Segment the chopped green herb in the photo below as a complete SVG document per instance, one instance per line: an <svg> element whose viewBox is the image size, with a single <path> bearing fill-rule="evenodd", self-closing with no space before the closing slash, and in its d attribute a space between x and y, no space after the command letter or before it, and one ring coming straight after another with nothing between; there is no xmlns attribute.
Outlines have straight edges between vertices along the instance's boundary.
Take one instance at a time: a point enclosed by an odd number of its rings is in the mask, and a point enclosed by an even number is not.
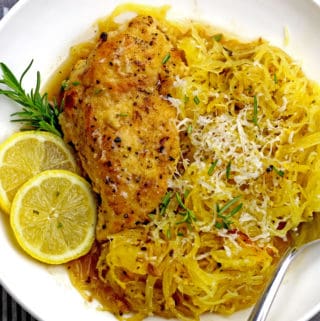
<svg viewBox="0 0 320 321"><path fill-rule="evenodd" d="M94 95L98 95L103 92L103 89L99 88L96 88L94 91Z"/></svg>
<svg viewBox="0 0 320 321"><path fill-rule="evenodd" d="M178 231L177 236L182 237L185 235L181 232L179 232Z"/></svg>
<svg viewBox="0 0 320 321"><path fill-rule="evenodd" d="M162 63L162 64L166 64L171 57L170 53L167 53L165 57L163 58Z"/></svg>
<svg viewBox="0 0 320 321"><path fill-rule="evenodd" d="M193 97L195 98L193 99L195 104L198 105L200 102L200 100L198 96L197 95Z"/></svg>
<svg viewBox="0 0 320 321"><path fill-rule="evenodd" d="M224 223L222 222L216 222L215 225L216 228L221 229L225 227Z"/></svg>
<svg viewBox="0 0 320 321"><path fill-rule="evenodd" d="M193 129L192 125L190 125L192 124L188 125L187 129L187 133L190 135L192 133Z"/></svg>
<svg viewBox="0 0 320 321"><path fill-rule="evenodd" d="M270 165L266 170L269 174L272 170L273 171L278 175L282 177L284 176L284 171L282 170L277 169L274 165Z"/></svg>
<svg viewBox="0 0 320 321"><path fill-rule="evenodd" d="M216 222L215 227L219 229L224 228L229 229L232 222L230 219L232 217L241 210L241 209L243 205L242 203L239 204L231 210L228 214L224 215L222 214L225 212L233 205L238 202L238 201L242 196L240 195L227 202L221 209L217 203L216 208L216 210L217 216L220 220Z"/></svg>
<svg viewBox="0 0 320 321"><path fill-rule="evenodd" d="M254 97L254 105L253 116L252 120L255 125L258 126L258 102L256 94Z"/></svg>
<svg viewBox="0 0 320 321"><path fill-rule="evenodd" d="M241 203L238 205L233 209L231 211L228 216L228 217L232 217L233 216L242 208L243 204Z"/></svg>
<svg viewBox="0 0 320 321"><path fill-rule="evenodd" d="M160 204L160 214L163 215L164 215L170 202L172 194L172 192L167 192L162 200L162 202Z"/></svg>
<svg viewBox="0 0 320 321"><path fill-rule="evenodd" d="M153 213L149 213L148 216L151 220L153 220L155 216L155 214Z"/></svg>
<svg viewBox="0 0 320 321"><path fill-rule="evenodd" d="M186 189L183 195L184 197L184 199L186 199L190 193L192 191L190 189Z"/></svg>
<svg viewBox="0 0 320 321"><path fill-rule="evenodd" d="M216 161L212 162L210 166L208 171L208 175L211 176L213 173L216 166L218 162L218 160L214 160Z"/></svg>
<svg viewBox="0 0 320 321"><path fill-rule="evenodd" d="M67 90L69 86L69 81L67 80L63 80L61 84L61 88L64 90Z"/></svg>
<svg viewBox="0 0 320 321"><path fill-rule="evenodd" d="M214 34L213 38L215 41L220 42L222 38L223 34L222 36L222 33L220 33L215 35Z"/></svg>
<svg viewBox="0 0 320 321"><path fill-rule="evenodd" d="M273 171L274 170L276 174L282 177L284 176L284 171L282 170L277 169L274 165L273 167Z"/></svg>
<svg viewBox="0 0 320 321"><path fill-rule="evenodd" d="M219 205L217 205L217 214L221 215L223 213L239 200L242 196L240 195L236 197L235 197L224 205L220 210Z"/></svg>
<svg viewBox="0 0 320 321"><path fill-rule="evenodd" d="M185 211L183 211L178 213L178 214L183 216L183 219L175 223L178 224L187 223L189 228L191 227L192 222L196 221L196 218L192 210L188 209L183 202L180 195L177 192L176 194L176 198L180 207Z"/></svg>
<svg viewBox="0 0 320 321"><path fill-rule="evenodd" d="M177 198L178 203L182 208L186 210L187 209L181 198L181 197L178 193L174 194L176 195L176 200Z"/></svg>
<svg viewBox="0 0 320 321"><path fill-rule="evenodd" d="M274 83L277 84L278 82L277 76L278 75L274 74Z"/></svg>
<svg viewBox="0 0 320 321"><path fill-rule="evenodd" d="M171 239L171 230L168 228L166 232L166 235L168 239Z"/></svg>
<svg viewBox="0 0 320 321"><path fill-rule="evenodd" d="M229 179L230 178L231 170L231 161L229 161L226 168L226 178Z"/></svg>
<svg viewBox="0 0 320 321"><path fill-rule="evenodd" d="M63 226L63 225L60 221L57 225L57 228L62 228Z"/></svg>
<svg viewBox="0 0 320 321"><path fill-rule="evenodd" d="M74 86L77 86L81 84L79 81L76 81L72 82L73 87Z"/></svg>
<svg viewBox="0 0 320 321"><path fill-rule="evenodd" d="M184 98L184 103L187 103L189 101L189 97L185 95Z"/></svg>
<svg viewBox="0 0 320 321"><path fill-rule="evenodd" d="M122 117L127 117L130 116L126 113L119 113L115 116Z"/></svg>

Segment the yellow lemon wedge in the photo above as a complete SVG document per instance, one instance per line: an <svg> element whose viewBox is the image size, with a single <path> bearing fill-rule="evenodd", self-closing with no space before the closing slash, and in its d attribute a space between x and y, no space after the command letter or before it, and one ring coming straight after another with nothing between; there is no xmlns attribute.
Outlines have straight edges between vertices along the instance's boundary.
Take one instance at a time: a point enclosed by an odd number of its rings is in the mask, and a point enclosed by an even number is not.
<svg viewBox="0 0 320 321"><path fill-rule="evenodd" d="M62 264L86 254L90 249L95 239L96 207L95 198L90 185L85 179L69 171L61 170L47 170L33 177L20 187L13 200L10 215L10 223L15 236L21 247L30 255L37 260L50 264Z"/></svg>
<svg viewBox="0 0 320 321"><path fill-rule="evenodd" d="M45 170L54 169L60 169L69 170L75 172L77 167L72 153L68 147L61 138L51 133L36 131L17 132L11 136L0 145L0 207L5 213L9 214L12 201L19 187L29 179L35 175Z"/></svg>

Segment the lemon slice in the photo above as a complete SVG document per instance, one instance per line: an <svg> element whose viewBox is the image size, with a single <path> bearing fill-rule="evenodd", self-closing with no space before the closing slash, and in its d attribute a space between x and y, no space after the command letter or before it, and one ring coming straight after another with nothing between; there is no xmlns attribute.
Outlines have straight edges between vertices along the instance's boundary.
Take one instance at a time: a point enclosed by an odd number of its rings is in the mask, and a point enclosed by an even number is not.
<svg viewBox="0 0 320 321"><path fill-rule="evenodd" d="M96 219L96 207L94 195L88 182L80 176L69 171L61 170L49 170L41 173L28 180L18 191L12 203L10 215L10 221L15 237L22 248L31 256L43 262L51 264L61 264L86 254L90 249L94 240Z"/></svg>
<svg viewBox="0 0 320 321"><path fill-rule="evenodd" d="M12 200L19 187L29 179L42 171L50 169L63 169L76 172L76 164L73 155L63 140L56 135L44 132L34 131L23 132L15 133L0 145L0 206L5 213L9 214Z"/></svg>

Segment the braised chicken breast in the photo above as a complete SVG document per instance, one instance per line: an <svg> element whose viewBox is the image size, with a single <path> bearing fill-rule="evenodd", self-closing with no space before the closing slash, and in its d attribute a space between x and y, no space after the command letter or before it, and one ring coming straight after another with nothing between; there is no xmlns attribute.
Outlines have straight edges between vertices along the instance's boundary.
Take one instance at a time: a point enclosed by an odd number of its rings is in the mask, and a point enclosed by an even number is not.
<svg viewBox="0 0 320 321"><path fill-rule="evenodd" d="M184 71L183 54L174 47L166 33L151 16L138 16L116 31L101 34L98 44L86 59L79 60L74 67L68 80L69 85L63 94L64 108L60 121L66 141L73 144L79 156L82 167L92 182L95 191L101 197L97 229L97 239L101 241L106 239L107 235L148 222L148 216L160 203L168 187L168 181L175 171L180 154L179 135L175 124L177 111L171 103L172 79Z"/></svg>

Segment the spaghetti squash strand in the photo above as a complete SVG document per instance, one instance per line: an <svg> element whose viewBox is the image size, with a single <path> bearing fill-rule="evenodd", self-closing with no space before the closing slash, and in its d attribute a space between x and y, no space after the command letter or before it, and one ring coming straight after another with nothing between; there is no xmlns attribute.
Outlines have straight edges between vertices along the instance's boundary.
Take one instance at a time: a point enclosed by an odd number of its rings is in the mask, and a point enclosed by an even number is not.
<svg viewBox="0 0 320 321"><path fill-rule="evenodd" d="M160 10L123 4L105 21L100 22L100 30L107 32L122 27L113 20L118 15L127 11L151 15L158 19L160 27L179 50L183 51L187 66L186 72L173 78L174 89L166 98L177 108L177 127L180 132L181 158L175 175L169 182L169 188L162 204L150 214L150 222L109 236L108 242L99 245L86 257L73 262L70 268L73 282L87 294L87 290L121 320L140 320L149 315L156 314L167 318L176 317L182 320L199 320L201 313L210 312L229 314L252 305L259 295L279 258L289 243L288 235L303 222L311 220L314 213L320 211L320 156L320 88L306 78L299 65L284 52L261 39L249 42L242 42L218 34L217 30L198 22L174 23L165 19L166 7ZM121 314L128 312L135 314L127 318Z"/></svg>

